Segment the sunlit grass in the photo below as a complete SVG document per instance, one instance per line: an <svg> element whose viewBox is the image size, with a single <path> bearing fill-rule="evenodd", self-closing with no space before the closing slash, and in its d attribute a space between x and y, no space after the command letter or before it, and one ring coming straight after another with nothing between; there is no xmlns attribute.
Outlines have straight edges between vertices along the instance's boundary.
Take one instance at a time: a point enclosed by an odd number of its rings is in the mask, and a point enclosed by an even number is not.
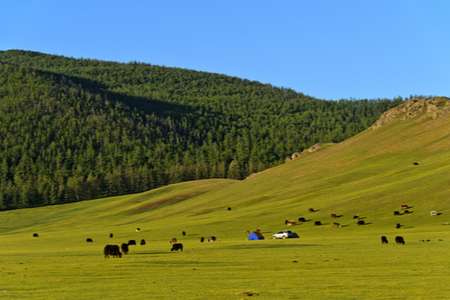
<svg viewBox="0 0 450 300"><path fill-rule="evenodd" d="M367 131L343 143L326 147L318 152L304 155L300 159L257 174L243 181L217 179L182 183L139 194L102 199L64 205L4 212L0 214L0 299L88 299L115 298L138 299L237 299L253 297L259 299L450 299L450 259L450 226L445 225L450 219L450 145L447 141L450 134L450 119L442 118L435 120L422 119L396 122L383 128ZM130 239L146 239L147 246L133 246L130 254L120 259L104 259L102 251L106 243L120 244ZM284 219L296 220L301 215L313 220L290 228L300 234L299 240L270 240L271 233L285 228ZM267 239L263 241L246 241L246 231L261 228ZM168 240L177 237L185 246L185 252L171 253ZM400 216L393 215L403 202L413 206L412 214ZM216 243L200 243L199 238L213 235L219 237ZM364 216L369 225L357 226L353 215ZM405 236L406 246L394 245L395 235ZM381 246L380 235L387 235L391 244ZM430 210L439 210L443 215L435 217L430 216ZM342 218L332 219L330 213L344 214ZM315 220L321 220L325 225L313 226ZM85 242L87 236L95 240L91 245ZM333 221L347 226L335 228ZM32 232L40 233L40 238L32 238ZM310 207L318 209L316 213L307 212ZM395 230L396 222L405 226ZM180 231L187 231L187 236L183 237ZM114 232L114 238L107 237Z"/></svg>

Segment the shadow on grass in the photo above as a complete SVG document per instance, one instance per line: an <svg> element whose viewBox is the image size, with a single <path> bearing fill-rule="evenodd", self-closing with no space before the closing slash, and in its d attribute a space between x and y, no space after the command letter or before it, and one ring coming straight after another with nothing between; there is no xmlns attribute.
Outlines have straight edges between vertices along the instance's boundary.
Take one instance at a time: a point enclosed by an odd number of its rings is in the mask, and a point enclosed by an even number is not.
<svg viewBox="0 0 450 300"><path fill-rule="evenodd" d="M195 267L219 267L228 266L226 267L235 266L240 266L241 264L235 262L223 261L216 261L218 260L208 261L190 260L182 259L178 259L176 260L141 260L132 262L128 262L129 264L138 265L149 265L166 267L169 266L178 266L190 268Z"/></svg>
<svg viewBox="0 0 450 300"><path fill-rule="evenodd" d="M237 250L244 249L271 249L290 248L298 248L311 247L315 247L322 246L319 244L281 244L283 243L277 244L263 244L259 243L257 244L248 244L234 245L222 247L219 249L233 249Z"/></svg>
<svg viewBox="0 0 450 300"><path fill-rule="evenodd" d="M167 255L172 254L177 252L163 251L146 251L144 252L130 252L130 255Z"/></svg>

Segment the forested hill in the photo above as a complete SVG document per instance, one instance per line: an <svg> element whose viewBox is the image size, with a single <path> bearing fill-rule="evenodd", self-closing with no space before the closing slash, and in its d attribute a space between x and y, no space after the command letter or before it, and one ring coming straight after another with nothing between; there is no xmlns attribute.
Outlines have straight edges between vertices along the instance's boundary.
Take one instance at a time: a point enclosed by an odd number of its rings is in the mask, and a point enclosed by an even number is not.
<svg viewBox="0 0 450 300"><path fill-rule="evenodd" d="M142 191L169 183L202 178L224 177L241 179L252 173L282 163L286 156L319 142L338 142L361 131L371 125L381 113L398 104L399 100L325 101L312 98L288 89L282 89L252 81L216 74L136 63L128 64L62 57L33 52L15 50L0 52L0 209L7 209L67 202L104 196Z"/></svg>

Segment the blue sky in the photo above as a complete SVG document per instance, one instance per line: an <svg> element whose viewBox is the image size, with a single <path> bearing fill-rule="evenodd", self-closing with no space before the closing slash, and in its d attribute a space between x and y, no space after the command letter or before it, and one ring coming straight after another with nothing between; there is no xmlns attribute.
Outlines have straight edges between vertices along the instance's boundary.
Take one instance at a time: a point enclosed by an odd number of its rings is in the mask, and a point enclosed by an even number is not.
<svg viewBox="0 0 450 300"><path fill-rule="evenodd" d="M442 0L339 0L283 0L273 1L259 0L149 1L79 0L75 1L45 0L5 0L0 2L0 49L26 49L69 56L124 61L140 61L155 64L188 68L228 74L291 88L313 96L330 99L349 98L372 98L417 95L450 95L450 1Z"/></svg>

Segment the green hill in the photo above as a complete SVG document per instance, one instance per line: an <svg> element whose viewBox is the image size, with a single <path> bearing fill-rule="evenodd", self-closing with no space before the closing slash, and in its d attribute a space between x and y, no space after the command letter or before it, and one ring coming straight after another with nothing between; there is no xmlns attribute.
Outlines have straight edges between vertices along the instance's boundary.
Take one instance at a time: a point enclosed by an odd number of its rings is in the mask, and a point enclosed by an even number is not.
<svg viewBox="0 0 450 300"><path fill-rule="evenodd" d="M303 216L328 223L335 221L350 225L349 230L365 228L354 226L353 215L365 216L372 224L367 227L392 228L397 221L407 223L440 226L449 218L450 208L446 200L450 195L447 176L450 166L449 122L450 102L445 98L435 98L431 100L412 100L386 112L373 126L356 136L338 144L329 145L311 153L307 151L298 158L276 167L252 175L242 181L220 180L193 181L168 186L143 193L46 208L12 211L1 216L31 214L18 224L12 223L11 231L16 226L28 230L27 226L35 227L36 218L59 228L60 224L45 213L51 211L57 219L65 220L66 212L74 213L73 225L89 227L100 219L118 225L125 219L131 224L151 222L153 228L159 224L163 228L170 228L172 219L177 219L175 229L181 223L190 228L209 228L223 236L233 238L241 236L245 230L260 226L272 230L282 227L284 220ZM400 205L405 203L413 207L414 214L395 217L392 211L400 209ZM429 217L431 209L444 213L438 217ZM308 231L318 229L305 223L299 227ZM344 214L342 218L335 220L330 218L331 213ZM307 212L309 208L319 209L316 213ZM78 222L80 216L86 216L86 221Z"/></svg>
<svg viewBox="0 0 450 300"><path fill-rule="evenodd" d="M2 258L2 292L7 299L93 299L127 294L128 299L156 298L217 299L299 299L446 299L450 297L448 252L450 245L449 217L450 127L450 101L446 97L408 101L387 112L367 130L340 143L315 147L316 151L305 151L296 159L279 166L254 174L244 180L215 179L192 181L170 185L142 193L38 208L13 210L0 213L0 254ZM102 259L102 248L107 243L121 244L129 239L147 239L147 246L132 246L130 253L121 259ZM285 228L284 219L296 219L301 215L312 221L289 227L300 234L299 240L269 240L272 233ZM263 241L246 241L246 230L254 230L258 226L268 239ZM185 246L184 253L171 253L167 240L177 237ZM408 204L412 213L394 217L393 210L400 210L400 204ZM358 226L352 215L364 216L368 225ZM200 243L200 237L218 236L216 243ZM396 235L405 237L406 245L392 245ZM391 242L387 245L380 245L380 235L386 235ZM441 212L440 216L430 216L432 209ZM331 218L330 213L343 214L341 218ZM94 244L85 243L87 237L93 238ZM324 222L323 226L314 226L313 221ZM33 231L39 233L39 238L32 238ZM339 222L343 227L333 226L332 222ZM309 212L309 208L316 208L318 212ZM396 223L404 225L396 230Z"/></svg>
<svg viewBox="0 0 450 300"><path fill-rule="evenodd" d="M256 82L223 75L137 63L120 63L70 58L20 50L0 51L0 190L0 209L8 209L62 203L107 196L139 192L171 183L198 179L221 178L243 179L251 174L283 163L286 157L317 143L339 142L363 130L372 124L380 114L400 102L387 100L371 101L325 101L313 98L294 91Z"/></svg>

